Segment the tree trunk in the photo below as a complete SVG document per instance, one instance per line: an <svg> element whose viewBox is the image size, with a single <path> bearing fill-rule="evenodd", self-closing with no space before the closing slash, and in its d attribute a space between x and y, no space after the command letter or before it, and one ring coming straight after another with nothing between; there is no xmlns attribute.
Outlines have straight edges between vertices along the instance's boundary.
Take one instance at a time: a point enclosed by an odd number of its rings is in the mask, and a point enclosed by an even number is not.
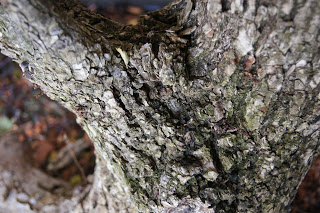
<svg viewBox="0 0 320 213"><path fill-rule="evenodd" d="M64 1L60 0L1 0L0 14L1 52L19 62L26 78L38 85L52 99L56 100L75 113L79 122L89 135L95 146L97 162L93 186L81 205L74 206L74 212L285 212L290 210L290 205L303 178L319 152L320 100L320 4L318 0L277 1L253 0L177 0L163 9L141 17L138 26L122 26L88 10L73 0Z"/></svg>

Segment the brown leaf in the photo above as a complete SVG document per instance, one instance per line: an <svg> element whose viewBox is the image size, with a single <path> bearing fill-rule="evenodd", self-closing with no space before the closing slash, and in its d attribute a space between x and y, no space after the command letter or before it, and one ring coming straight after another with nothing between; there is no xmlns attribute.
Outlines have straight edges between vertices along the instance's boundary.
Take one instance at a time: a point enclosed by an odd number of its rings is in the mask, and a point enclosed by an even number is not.
<svg viewBox="0 0 320 213"><path fill-rule="evenodd" d="M238 64L240 60L238 59L240 58L235 57L237 58L233 58L229 61L233 64Z"/></svg>
<svg viewBox="0 0 320 213"><path fill-rule="evenodd" d="M46 141L38 141L37 146L35 152L33 156L34 161L41 165L43 165L46 161L48 154L53 150L53 146L49 143Z"/></svg>
<svg viewBox="0 0 320 213"><path fill-rule="evenodd" d="M245 70L247 71L251 69L253 63L255 63L255 58L253 56L249 56L249 57L245 62Z"/></svg>
<svg viewBox="0 0 320 213"><path fill-rule="evenodd" d="M31 129L27 128L29 129L25 129L24 132L27 137L33 137L34 135L34 130L30 128Z"/></svg>
<svg viewBox="0 0 320 213"><path fill-rule="evenodd" d="M132 14L137 15L143 14L142 13L143 11L141 7L133 6L128 6L127 11Z"/></svg>
<svg viewBox="0 0 320 213"><path fill-rule="evenodd" d="M19 142L24 142L25 140L25 136L23 134L19 134L18 137Z"/></svg>
<svg viewBox="0 0 320 213"><path fill-rule="evenodd" d="M258 76L260 77L264 74L265 70L261 68L260 67L257 71Z"/></svg>
<svg viewBox="0 0 320 213"><path fill-rule="evenodd" d="M264 113L266 113L268 110L265 108L261 108L260 111Z"/></svg>

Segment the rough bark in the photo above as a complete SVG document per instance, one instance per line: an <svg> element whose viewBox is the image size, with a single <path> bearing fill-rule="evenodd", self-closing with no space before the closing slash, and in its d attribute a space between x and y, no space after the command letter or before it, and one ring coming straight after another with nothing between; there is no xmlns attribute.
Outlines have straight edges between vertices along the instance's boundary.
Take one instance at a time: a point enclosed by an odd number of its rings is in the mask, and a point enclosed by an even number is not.
<svg viewBox="0 0 320 213"><path fill-rule="evenodd" d="M288 211L300 183L319 151L320 101L320 64L320 6L317 0L276 1L252 0L235 1L221 0L206 0L202 1L178 0L161 10L142 16L138 26L121 26L89 11L75 1L2 0L0 10L1 51L20 63L27 79L39 85L47 95L78 115L78 121L87 132L94 143L98 159L93 186L83 205L76 206L74 211L81 212L194 212L283 212Z"/></svg>

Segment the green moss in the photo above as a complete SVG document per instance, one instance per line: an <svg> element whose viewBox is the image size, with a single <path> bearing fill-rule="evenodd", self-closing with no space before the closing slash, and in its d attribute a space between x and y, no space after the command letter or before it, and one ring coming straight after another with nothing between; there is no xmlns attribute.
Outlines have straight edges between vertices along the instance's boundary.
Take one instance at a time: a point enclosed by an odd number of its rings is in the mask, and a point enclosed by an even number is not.
<svg viewBox="0 0 320 213"><path fill-rule="evenodd" d="M214 111L215 109L213 105L208 105L206 106L204 111L206 112L204 113L210 116L213 116L214 115Z"/></svg>

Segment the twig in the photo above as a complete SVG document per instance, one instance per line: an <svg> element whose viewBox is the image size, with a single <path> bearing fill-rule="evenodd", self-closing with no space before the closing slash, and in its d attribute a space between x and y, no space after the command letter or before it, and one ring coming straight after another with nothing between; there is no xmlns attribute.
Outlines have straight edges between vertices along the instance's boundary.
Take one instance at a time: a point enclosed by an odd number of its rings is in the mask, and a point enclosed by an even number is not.
<svg viewBox="0 0 320 213"><path fill-rule="evenodd" d="M239 128L235 127L232 125L227 121L225 122L229 125L228 126L232 128L232 129L225 131L228 132L236 132L237 131L244 135L248 137L249 137L251 136L247 133L243 131Z"/></svg>
<svg viewBox="0 0 320 213"><path fill-rule="evenodd" d="M140 23L138 23L138 26L140 30L141 35L144 36L145 36L145 34L142 27Z"/></svg>
<svg viewBox="0 0 320 213"><path fill-rule="evenodd" d="M159 190L157 190L153 198L154 201L159 193Z"/></svg>
<svg viewBox="0 0 320 213"><path fill-rule="evenodd" d="M88 182L88 181L84 172L84 171L79 162L77 159L75 152L70 148L71 144L71 143L65 134L65 139L64 137L66 144L67 142L68 150L69 150L74 162L76 166L80 172L81 176L84 181L84 184L87 184Z"/></svg>
<svg viewBox="0 0 320 213"><path fill-rule="evenodd" d="M242 123L240 119L239 119L237 111L235 111L235 113L237 120L239 123L241 128L245 130L247 129L242 125ZM246 130L246 132L247 132L247 131Z"/></svg>

